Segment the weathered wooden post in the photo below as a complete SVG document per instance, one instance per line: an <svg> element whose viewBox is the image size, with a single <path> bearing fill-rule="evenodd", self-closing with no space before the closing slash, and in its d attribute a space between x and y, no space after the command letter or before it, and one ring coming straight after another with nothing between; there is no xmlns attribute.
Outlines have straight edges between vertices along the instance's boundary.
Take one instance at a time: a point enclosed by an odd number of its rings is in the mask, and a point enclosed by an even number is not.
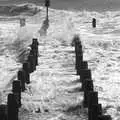
<svg viewBox="0 0 120 120"><path fill-rule="evenodd" d="M21 87L21 88L22 93L25 89L25 77L26 79L25 75L25 71L23 70L19 70L17 75L18 79L19 81L20 79Z"/></svg>
<svg viewBox="0 0 120 120"><path fill-rule="evenodd" d="M102 108L101 104L93 104L92 107L91 112L90 110L91 114L92 120L98 120L98 117L102 115Z"/></svg>
<svg viewBox="0 0 120 120"><path fill-rule="evenodd" d="M31 50L33 51L35 58L35 64L38 65L38 46L39 44L37 39L35 38L34 37L31 45Z"/></svg>
<svg viewBox="0 0 120 120"><path fill-rule="evenodd" d="M88 94L89 92L94 90L93 82L94 81L90 79L86 79L83 84L84 84L84 89L83 87L84 92L84 96L83 105L84 107L88 107Z"/></svg>
<svg viewBox="0 0 120 120"><path fill-rule="evenodd" d="M12 93L8 94L8 98L7 102L8 108L8 120L18 120L18 107L17 102L15 98L14 94L10 94Z"/></svg>
<svg viewBox="0 0 120 120"><path fill-rule="evenodd" d="M88 69L88 62L86 61L81 60L80 62L79 60L79 65L77 70L77 74L78 76L80 72L78 72L82 69Z"/></svg>
<svg viewBox="0 0 120 120"><path fill-rule="evenodd" d="M83 83L84 80L88 79L92 79L91 70L89 69L80 69L79 72L80 77L80 81Z"/></svg>
<svg viewBox="0 0 120 120"><path fill-rule="evenodd" d="M14 95L18 105L18 107L21 107L21 91L20 80L15 80L14 82L13 80L12 87L12 91Z"/></svg>
<svg viewBox="0 0 120 120"><path fill-rule="evenodd" d="M3 104L1 105L0 106L0 120L7 120L7 105Z"/></svg>
<svg viewBox="0 0 120 120"><path fill-rule="evenodd" d="M37 38L33 38L32 41L31 49L37 49L38 51L38 46L39 44Z"/></svg>
<svg viewBox="0 0 120 120"><path fill-rule="evenodd" d="M88 62L87 61L83 61L79 64L81 64L80 67L80 69L88 69Z"/></svg>
<svg viewBox="0 0 120 120"><path fill-rule="evenodd" d="M91 74L91 70L87 69L83 69L79 70L80 74L79 72L80 77L80 81L82 84L81 90L84 91L85 85L85 81L88 79L92 80Z"/></svg>
<svg viewBox="0 0 120 120"><path fill-rule="evenodd" d="M28 57L27 63L28 61L30 64L30 70L29 68L30 72L29 70L30 73L34 72L35 69L36 71L35 59L33 54L32 51L31 51Z"/></svg>
<svg viewBox="0 0 120 120"><path fill-rule="evenodd" d="M30 73L29 75L30 63L28 62L24 62L23 65L23 70L25 71L26 77L25 81L28 85L30 82Z"/></svg>
<svg viewBox="0 0 120 120"><path fill-rule="evenodd" d="M76 70L78 70L80 66L81 61L83 61L83 54L82 47L80 39L78 35L75 35L72 41L72 46L75 46L75 66Z"/></svg>
<svg viewBox="0 0 120 120"><path fill-rule="evenodd" d="M90 91L88 95L88 109L92 109L92 105L94 104L98 104L98 92Z"/></svg>
<svg viewBox="0 0 120 120"><path fill-rule="evenodd" d="M97 105L98 103L98 92L96 92L90 91L88 94L88 120L93 120L92 111L92 109L93 105Z"/></svg>
<svg viewBox="0 0 120 120"><path fill-rule="evenodd" d="M81 54L77 54L76 59L76 63L75 67L76 65L77 75L79 75L79 72L78 72L80 68L81 64L82 61L83 63L83 54L79 55Z"/></svg>
<svg viewBox="0 0 120 120"><path fill-rule="evenodd" d="M83 87L84 91L93 91L94 89L93 80L89 79L86 79L84 82L84 89Z"/></svg>
<svg viewBox="0 0 120 120"><path fill-rule="evenodd" d="M46 17L48 21L48 8L50 5L50 0L45 0L46 12Z"/></svg>
<svg viewBox="0 0 120 120"><path fill-rule="evenodd" d="M35 64L35 68L36 70L36 66L38 65L38 59L37 50L35 49L31 49L30 54L31 55L33 55L34 60Z"/></svg>
<svg viewBox="0 0 120 120"><path fill-rule="evenodd" d="M79 42L75 42L75 52L76 56L79 55L83 55L82 46L80 42L78 41Z"/></svg>
<svg viewBox="0 0 120 120"><path fill-rule="evenodd" d="M82 46L80 40L78 36L76 36L74 37L75 47L75 51L76 61L76 65L75 66L76 70L78 70L80 66L80 64L83 60L83 55Z"/></svg>
<svg viewBox="0 0 120 120"><path fill-rule="evenodd" d="M95 28L96 28L96 19L94 17L92 20L92 27Z"/></svg>

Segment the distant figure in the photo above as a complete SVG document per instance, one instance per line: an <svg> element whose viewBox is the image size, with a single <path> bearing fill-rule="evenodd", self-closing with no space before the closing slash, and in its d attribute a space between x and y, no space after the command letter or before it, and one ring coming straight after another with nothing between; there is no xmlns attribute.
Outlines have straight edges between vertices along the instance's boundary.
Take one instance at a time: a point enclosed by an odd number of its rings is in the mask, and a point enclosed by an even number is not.
<svg viewBox="0 0 120 120"><path fill-rule="evenodd" d="M92 27L95 28L96 28L96 19L94 17L92 20Z"/></svg>
<svg viewBox="0 0 120 120"><path fill-rule="evenodd" d="M20 27L24 27L26 25L26 21L25 18L20 18Z"/></svg>

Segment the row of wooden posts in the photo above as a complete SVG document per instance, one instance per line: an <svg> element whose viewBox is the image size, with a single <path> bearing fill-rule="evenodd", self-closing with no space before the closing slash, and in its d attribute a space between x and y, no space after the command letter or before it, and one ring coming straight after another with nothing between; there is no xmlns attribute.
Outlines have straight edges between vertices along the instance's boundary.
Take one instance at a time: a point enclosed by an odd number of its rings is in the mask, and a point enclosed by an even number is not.
<svg viewBox="0 0 120 120"><path fill-rule="evenodd" d="M30 44L31 49L27 59L23 64L21 69L18 71L17 76L17 80L14 80L12 84L12 93L8 94L7 101L7 105L0 105L0 120L18 120L18 115L19 109L21 106L21 92L24 92L26 88L25 89L25 84L29 84L30 82L30 73L34 72L36 69L37 64L38 66L38 41L37 39L33 39L31 46Z"/></svg>
<svg viewBox="0 0 120 120"><path fill-rule="evenodd" d="M102 105L99 103L98 102L98 92L96 91L94 91L94 87L92 78L91 71L88 67L88 62L83 60L83 54L82 45L80 40L78 36L77 35L74 39L75 43L75 49L76 61L75 68L76 66L77 75L81 76L80 77L80 82L82 83L82 87L81 88L84 93L84 97L83 104L84 108L87 108L88 110L88 120L110 120L112 119L110 115L103 115L102 109Z"/></svg>
<svg viewBox="0 0 120 120"><path fill-rule="evenodd" d="M37 39L33 39L31 46L30 44L31 48L31 49L27 59L23 64L22 67L23 68L19 70L17 74L17 80L14 80L12 84L12 93L8 94L7 99L7 105L4 104L0 105L0 120L18 120L18 117L19 109L21 106L21 92L24 92L26 90L25 85L25 84L29 84L30 82L30 73L34 72L36 69L37 64L38 66L38 41ZM50 5L50 0L45 0L46 12L46 17L47 22L49 22L48 17L48 8ZM20 27L24 27L26 24L26 19L24 18L20 18ZM46 24L46 21L45 22Z"/></svg>

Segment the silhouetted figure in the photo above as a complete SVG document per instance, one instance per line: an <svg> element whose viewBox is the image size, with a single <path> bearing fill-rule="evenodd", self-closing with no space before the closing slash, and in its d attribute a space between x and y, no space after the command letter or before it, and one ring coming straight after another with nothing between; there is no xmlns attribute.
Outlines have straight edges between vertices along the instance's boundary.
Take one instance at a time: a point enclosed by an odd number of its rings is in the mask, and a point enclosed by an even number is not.
<svg viewBox="0 0 120 120"><path fill-rule="evenodd" d="M92 24L93 28L96 28L96 19L94 17L92 20Z"/></svg>

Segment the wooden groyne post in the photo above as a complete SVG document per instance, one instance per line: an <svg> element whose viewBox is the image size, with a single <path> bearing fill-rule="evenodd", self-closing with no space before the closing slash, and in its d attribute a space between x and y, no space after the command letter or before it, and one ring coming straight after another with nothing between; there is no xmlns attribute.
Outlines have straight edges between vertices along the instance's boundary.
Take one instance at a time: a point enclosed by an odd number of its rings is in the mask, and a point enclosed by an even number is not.
<svg viewBox="0 0 120 120"><path fill-rule="evenodd" d="M93 91L94 90L93 85L93 80L89 79L87 79L86 81L85 79L84 86L84 98L83 105L84 107L88 107L88 97L89 91Z"/></svg>
<svg viewBox="0 0 120 120"><path fill-rule="evenodd" d="M33 38L31 46L31 52L34 56L35 60L35 65L38 65L38 46L39 44L37 39L35 38Z"/></svg>
<svg viewBox="0 0 120 120"><path fill-rule="evenodd" d="M10 93L9 95L8 93L7 107L8 105L8 120L18 120L18 107L17 102L15 98L14 94Z"/></svg>
<svg viewBox="0 0 120 120"><path fill-rule="evenodd" d="M22 69L25 71L25 81L28 85L30 82L30 73L29 75L30 63L28 62L24 62L23 65Z"/></svg>
<svg viewBox="0 0 120 120"><path fill-rule="evenodd" d="M22 92L25 91L25 77L26 79L25 75L25 71L23 70L19 70L17 76L18 80L20 80L21 90Z"/></svg>
<svg viewBox="0 0 120 120"><path fill-rule="evenodd" d="M21 107L21 90L20 81L19 80L15 80L14 82L13 80L12 87L12 91L14 95L17 102L18 107Z"/></svg>
<svg viewBox="0 0 120 120"><path fill-rule="evenodd" d="M0 107L0 120L7 120L7 105L3 104L1 104Z"/></svg>
<svg viewBox="0 0 120 120"><path fill-rule="evenodd" d="M48 21L48 8L50 5L50 0L45 0L46 12L46 18Z"/></svg>
<svg viewBox="0 0 120 120"><path fill-rule="evenodd" d="M79 37L77 35L73 38L73 42L75 46L75 57L76 55L75 60L75 67L77 71L78 72L79 67L80 69L81 62L83 62L83 54L82 47ZM77 73L77 74L78 74L79 73Z"/></svg>

